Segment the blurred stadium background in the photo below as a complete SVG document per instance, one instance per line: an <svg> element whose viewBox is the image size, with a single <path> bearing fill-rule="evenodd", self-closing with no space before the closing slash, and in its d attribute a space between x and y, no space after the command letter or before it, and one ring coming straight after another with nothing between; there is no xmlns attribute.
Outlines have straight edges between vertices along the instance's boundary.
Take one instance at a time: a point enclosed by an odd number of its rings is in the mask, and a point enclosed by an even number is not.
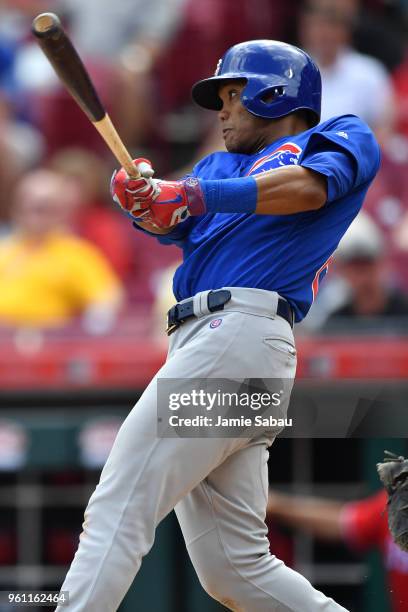
<svg viewBox="0 0 408 612"><path fill-rule="evenodd" d="M394 392L396 403L407 399L408 345L408 3L402 0L152 0L1 0L0 11L0 589L59 589L76 548L84 510L120 423L165 357L164 313L172 302L170 279L179 257L176 248L164 247L134 229L109 200L109 179L115 163L99 136L57 82L30 35L31 20L39 11L58 11L79 49L118 129L134 155L152 158L158 176L182 176L203 153L223 146L214 128L215 116L191 105L190 84L213 72L220 56L231 44L254 38L274 38L304 46L322 67L324 90L323 115L357 113L373 127L382 145L383 165L366 201L364 216L353 226L334 259L329 279L323 284L307 323L296 330L299 353L298 390L312 378L318 393L339 410L361 379L372 391L379 380ZM274 445L270 463L270 483L275 489L347 500L359 499L379 489L375 468L384 448L407 453L406 429L391 422L384 412L377 433L370 438L324 439L279 439ZM353 612L384 612L391 610L383 563L378 550L362 557L339 544L323 544L307 534L287 530L270 520L271 549ZM222 609L202 592L185 552L177 523L171 515L160 525L155 545L120 609L156 612L207 612Z"/></svg>

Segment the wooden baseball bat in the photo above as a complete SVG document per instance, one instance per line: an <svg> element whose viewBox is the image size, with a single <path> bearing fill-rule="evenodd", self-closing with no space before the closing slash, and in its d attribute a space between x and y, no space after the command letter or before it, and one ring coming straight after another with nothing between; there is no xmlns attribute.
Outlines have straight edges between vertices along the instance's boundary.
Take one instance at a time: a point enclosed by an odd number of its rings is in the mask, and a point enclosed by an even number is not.
<svg viewBox="0 0 408 612"><path fill-rule="evenodd" d="M88 117L100 134L118 161L125 169L128 175L133 178L140 178L140 173L133 163L130 155L117 132L98 95L87 71L82 61L69 38L65 32L58 16L53 13L42 13L33 19L32 31L44 53L62 82L71 95Z"/></svg>

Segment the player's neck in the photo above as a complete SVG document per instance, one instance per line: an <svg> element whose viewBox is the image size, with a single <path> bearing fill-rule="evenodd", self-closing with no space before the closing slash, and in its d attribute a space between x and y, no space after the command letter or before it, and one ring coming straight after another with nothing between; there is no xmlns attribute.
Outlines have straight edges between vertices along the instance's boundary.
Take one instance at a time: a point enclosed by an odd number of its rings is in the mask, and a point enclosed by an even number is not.
<svg viewBox="0 0 408 612"><path fill-rule="evenodd" d="M268 127L265 140L265 146L270 144L286 136L293 136L308 130L308 125L304 119L296 114L292 114L271 123Z"/></svg>

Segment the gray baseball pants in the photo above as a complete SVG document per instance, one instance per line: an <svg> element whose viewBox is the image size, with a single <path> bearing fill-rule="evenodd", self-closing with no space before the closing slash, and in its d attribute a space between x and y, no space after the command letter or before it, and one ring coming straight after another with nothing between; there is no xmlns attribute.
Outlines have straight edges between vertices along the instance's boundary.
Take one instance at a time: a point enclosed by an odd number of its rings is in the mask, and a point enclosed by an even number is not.
<svg viewBox="0 0 408 612"><path fill-rule="evenodd" d="M122 425L96 488L87 507L79 546L62 588L69 593L70 605L56 608L58 612L115 612L139 569L142 559L153 545L156 526L171 510L175 509L190 557L203 587L209 594L231 610L246 612L346 612L344 608L318 591L300 574L287 567L270 552L264 523L268 491L267 461L268 449L278 431L262 430L253 438L158 438L157 433L157 378L274 378L295 379L296 355L292 331L288 323L276 314L278 294L257 289L231 288L232 298L221 312L209 313L206 304L206 291L196 295L194 309L197 318L188 320L171 336L168 358ZM222 321L216 326L209 326L215 318Z"/></svg>

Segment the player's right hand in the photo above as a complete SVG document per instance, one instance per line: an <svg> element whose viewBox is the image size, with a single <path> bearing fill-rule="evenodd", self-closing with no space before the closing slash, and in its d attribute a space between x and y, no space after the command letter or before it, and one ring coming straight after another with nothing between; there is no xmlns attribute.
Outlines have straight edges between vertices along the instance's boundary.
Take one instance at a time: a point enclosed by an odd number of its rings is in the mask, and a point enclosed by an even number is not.
<svg viewBox="0 0 408 612"><path fill-rule="evenodd" d="M110 189L113 200L123 209L133 217L138 220L142 220L148 213L150 204L157 196L159 192L156 182L152 177L154 173L151 162L143 158L138 158L133 161L141 173L141 177L137 179L130 178L123 167L119 170L114 172L111 180Z"/></svg>

